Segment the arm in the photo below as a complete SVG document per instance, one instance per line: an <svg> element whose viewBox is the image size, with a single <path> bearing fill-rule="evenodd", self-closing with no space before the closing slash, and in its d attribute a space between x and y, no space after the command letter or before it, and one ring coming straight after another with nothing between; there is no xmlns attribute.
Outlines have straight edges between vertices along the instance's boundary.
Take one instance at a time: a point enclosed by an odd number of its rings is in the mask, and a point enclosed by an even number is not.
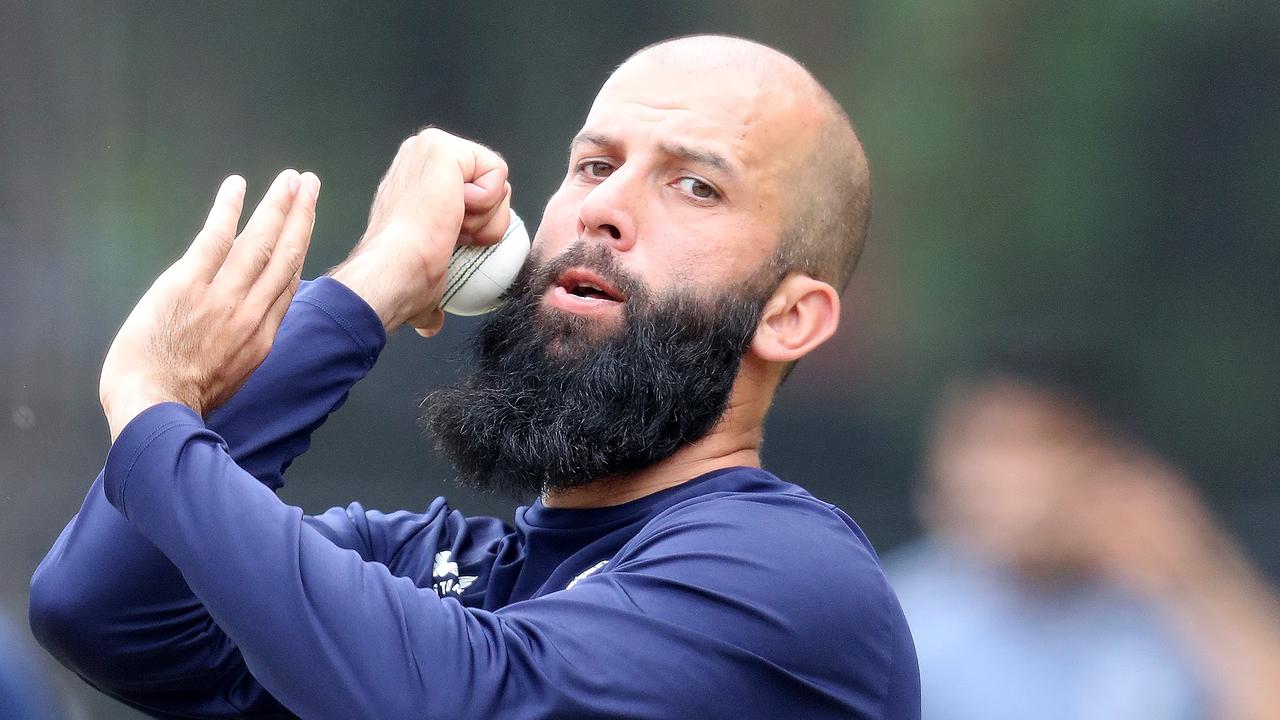
<svg viewBox="0 0 1280 720"><path fill-rule="evenodd" d="M850 547L848 528L801 517L768 525L748 506L741 517L705 516L700 521L670 522L665 530L639 539L614 568L566 590L491 612L464 608L329 543L304 522L300 511L283 503L232 462L220 440L187 408L169 403L146 410L122 432L108 459L105 488L110 501L175 562L212 615L239 647L252 674L299 717L316 718L740 717L744 716L881 717L894 659L895 605L867 549L853 571L832 560L832 550ZM796 543L792 528L803 522L816 542ZM805 643L815 637L832 638L825 647Z"/></svg>
<svg viewBox="0 0 1280 720"><path fill-rule="evenodd" d="M390 328L412 316L395 313L416 308L382 286L322 279L301 292L275 340L277 347L237 395L238 384L269 346L295 287L310 230L318 181L289 171L280 176L239 237L234 236L245 187L237 177L225 183L206 226L184 258L163 274L125 323L103 369L102 398L114 436L126 420L162 396L177 395L209 412L210 424L225 433L242 465L270 488L279 488L286 466L308 446L310 434L344 400L349 387L369 370ZM37 637L57 658L101 688L153 712L169 708L206 716L282 713L245 669L239 652L191 593L180 572L105 502L99 476L80 511L64 531L32 578L30 621ZM483 241L496 232L485 224L506 222L497 211L506 207L505 166L495 176L488 164L472 162L497 184L498 198L482 193L477 207L465 204L463 227ZM147 354L157 343L128 341L155 331L170 340L186 331L183 347L195 359ZM430 282L444 277L442 272L391 285L418 303L431 304ZM361 533L339 515L327 538L351 548L361 541ZM371 225L403 227L412 222L375 204ZM158 366L169 371L164 388L140 381ZM395 259L407 254L404 247L370 242ZM429 204L410 196L405 203L414 212ZM392 275L384 271L372 278L384 284ZM369 548L360 548L367 558L380 557ZM220 397L235 398L219 409ZM395 546L380 542L377 551ZM448 251L432 245L437 255Z"/></svg>
<svg viewBox="0 0 1280 720"><path fill-rule="evenodd" d="M1213 682L1218 720L1263 720L1280 717L1280 599L1239 550L1231 544L1214 550L1213 565L1202 568L1194 583L1186 586L1186 592L1165 598L1169 610L1179 628L1203 660Z"/></svg>
<svg viewBox="0 0 1280 720"><path fill-rule="evenodd" d="M162 692L164 682L182 679L182 690L189 695L202 676L214 684L229 676L229 666L239 662L239 655L208 617L175 567L105 500L101 474L91 487L85 501L35 572L32 580L30 618L34 634L54 656L104 690L141 699L139 692ZM325 279L303 286L285 319L272 352L239 393L210 417L209 425L229 440L235 460L269 487L280 488L285 467L308 446L310 435L345 399L349 388L371 368L384 340L381 326L368 307L339 283Z"/></svg>
<svg viewBox="0 0 1280 720"><path fill-rule="evenodd" d="M1262 720L1280 716L1280 599L1230 536L1217 523L1183 477L1154 454L1132 448L1102 464L1098 486L1088 516L1099 564L1109 575L1161 609L1191 651L1208 683L1215 717L1221 720Z"/></svg>
<svg viewBox="0 0 1280 720"><path fill-rule="evenodd" d="M35 635L56 658L104 690L152 707L165 707L167 695L178 689L187 699L209 694L207 710L226 709L221 695L231 686L247 687L246 678L236 674L240 656L191 593L177 569L106 502L99 477L92 486L81 509L64 530L33 575L29 618ZM237 459L267 485L278 489L286 466L306 449L310 435L345 399L349 388L370 369L385 339L376 317L363 302L338 283L327 279L306 285L297 295L271 354L235 397L211 416L210 423L235 441Z"/></svg>

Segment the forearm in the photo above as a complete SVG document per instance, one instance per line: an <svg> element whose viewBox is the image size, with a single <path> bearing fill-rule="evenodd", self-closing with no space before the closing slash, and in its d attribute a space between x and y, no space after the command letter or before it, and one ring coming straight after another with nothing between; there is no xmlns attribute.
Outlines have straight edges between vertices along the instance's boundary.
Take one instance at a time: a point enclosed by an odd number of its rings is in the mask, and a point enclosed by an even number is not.
<svg viewBox="0 0 1280 720"><path fill-rule="evenodd" d="M416 642L404 633L430 635L433 627L460 622L445 615L464 613L456 603L449 608L431 591L418 588L408 579L392 577L384 565L362 561L358 554L339 548L304 523L301 511L279 501L270 491L235 465L214 433L208 431L194 414L173 404L150 408L125 430L108 459L104 486L108 500L176 565L217 624L238 647L254 677L286 706L303 717L388 717L387 708L401 702L422 712L423 672L444 670L414 655Z"/></svg>
<svg viewBox="0 0 1280 720"><path fill-rule="evenodd" d="M273 490L283 485L283 474L291 462L309 447L311 435L346 399L351 388L370 371L387 338L374 311L348 289L331 279L322 278L305 285L299 292L278 333L272 352L233 399L207 417L207 425L225 440L236 463Z"/></svg>
<svg viewBox="0 0 1280 720"><path fill-rule="evenodd" d="M377 316L387 334L394 332L406 322L413 313L411 298L406 298L401 283L397 283L390 273L404 270L395 265L384 262L371 254L356 254L328 272L327 276L345 287L364 301Z"/></svg>
<svg viewBox="0 0 1280 720"><path fill-rule="evenodd" d="M164 690L181 688L184 709L212 716L227 702L207 682L236 686L235 667L244 668L237 649L211 620L175 566L106 501L99 475L84 503L33 575L30 614L35 635L54 656L104 690L155 709L163 708ZM338 284L325 280L303 287L282 326L274 350L238 394L209 418L209 425L230 441L232 457L269 488L279 488L287 465L308 447L310 435L345 398L349 389L371 367L385 337L369 309ZM240 683L241 694L252 691L251 684Z"/></svg>

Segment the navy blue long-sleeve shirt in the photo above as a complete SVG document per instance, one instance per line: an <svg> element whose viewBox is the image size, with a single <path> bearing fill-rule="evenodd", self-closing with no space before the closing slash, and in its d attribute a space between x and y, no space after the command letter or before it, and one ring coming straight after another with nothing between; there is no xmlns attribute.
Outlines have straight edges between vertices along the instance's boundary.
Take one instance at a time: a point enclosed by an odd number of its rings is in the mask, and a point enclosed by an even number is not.
<svg viewBox="0 0 1280 720"><path fill-rule="evenodd" d="M183 405L163 404L144 411L121 432L79 512L65 529L33 577L30 612L33 631L45 648L95 686L158 717L447 718L919 718L919 675L907 624L868 541L845 513L758 468L724 468L624 505L595 509L520 508L513 528L493 518L466 518L439 498L422 513L367 511L357 504L309 517L274 495L290 462L307 448L310 435L372 366L386 338L373 311L341 284L325 279L304 285L287 315L271 354L240 392L206 421Z"/></svg>

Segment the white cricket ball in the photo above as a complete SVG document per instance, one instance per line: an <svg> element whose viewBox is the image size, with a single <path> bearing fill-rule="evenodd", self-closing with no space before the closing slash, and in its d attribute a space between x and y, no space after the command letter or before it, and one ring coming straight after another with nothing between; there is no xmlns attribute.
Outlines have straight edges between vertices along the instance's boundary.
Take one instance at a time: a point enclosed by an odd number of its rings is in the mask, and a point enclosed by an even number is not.
<svg viewBox="0 0 1280 720"><path fill-rule="evenodd" d="M501 304L500 298L515 279L530 252L531 240L523 222L512 209L508 228L499 242L487 247L461 246L455 248L448 266L445 291L442 296L441 308L450 313L462 316L474 316L494 310Z"/></svg>

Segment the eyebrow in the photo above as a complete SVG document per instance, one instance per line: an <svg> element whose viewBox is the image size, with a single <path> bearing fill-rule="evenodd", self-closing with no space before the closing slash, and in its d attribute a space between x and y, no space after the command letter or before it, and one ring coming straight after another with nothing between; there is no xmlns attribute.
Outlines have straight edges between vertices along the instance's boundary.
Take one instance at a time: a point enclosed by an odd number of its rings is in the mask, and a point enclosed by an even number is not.
<svg viewBox="0 0 1280 720"><path fill-rule="evenodd" d="M725 157L717 152L695 148L680 143L664 142L658 146L663 154L694 164L712 168L734 179L737 179L737 171ZM614 139L601 133L584 132L577 135L570 144L571 152L580 146L587 145L603 148L614 148L620 144Z"/></svg>

